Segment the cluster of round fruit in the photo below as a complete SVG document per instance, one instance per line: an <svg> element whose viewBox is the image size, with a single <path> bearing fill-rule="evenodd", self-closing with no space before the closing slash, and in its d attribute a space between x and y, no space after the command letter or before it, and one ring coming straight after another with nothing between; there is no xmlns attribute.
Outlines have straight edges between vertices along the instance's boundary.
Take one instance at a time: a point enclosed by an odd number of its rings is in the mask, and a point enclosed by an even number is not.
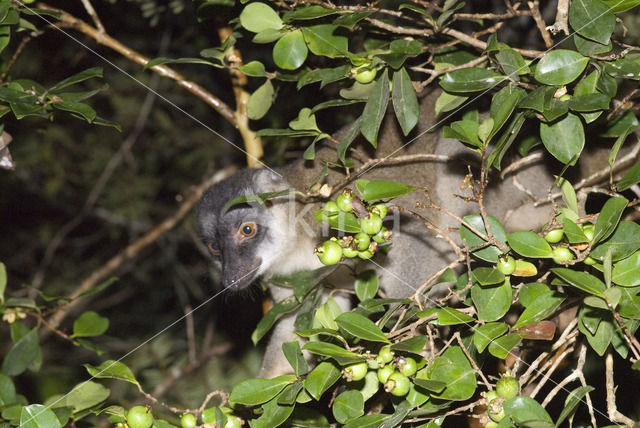
<svg viewBox="0 0 640 428"><path fill-rule="evenodd" d="M123 421L116 424L116 428L147 428L151 428L154 421L153 415L149 406L145 406L137 405L128 410L126 414L126 425ZM220 410L225 414L227 421L223 428L240 428L242 425L242 420L238 417L231 414L232 410L226 407L221 407ZM190 413L186 413L181 416L180 423L182 428L195 428L197 424L196 416ZM208 418L204 422L214 424L216 423L215 417L215 413L213 413L214 419Z"/></svg>
<svg viewBox="0 0 640 428"><path fill-rule="evenodd" d="M575 257L573 252L568 248L564 246L554 246L552 250L553 258L554 262L561 264L573 260ZM578 249L583 250L588 247L588 243L593 240L595 230L595 226L590 223L586 223L580 226L583 233L588 242L580 244L573 244ZM557 228L551 230L545 234L544 239L551 244L555 244L559 243L563 240L565 233L564 228ZM592 265L596 263L596 260L588 256L584 260L584 264Z"/></svg>
<svg viewBox="0 0 640 428"><path fill-rule="evenodd" d="M394 357L394 353L388 344L379 350L379 352L375 360L357 363L347 366L343 370L343 377L348 381L355 381L362 380L366 375L370 368L377 368L377 376L380 383L384 385L385 391L395 396L405 396L409 391L411 381L408 377L414 375L417 370L417 363L413 358L402 356Z"/></svg>
<svg viewBox="0 0 640 428"><path fill-rule="evenodd" d="M354 213L361 217L357 220L360 226L360 231L354 235L346 235L341 238L331 238L314 250L321 262L326 265L335 265L344 257L351 258L358 257L362 259L370 259L378 249L378 245L390 241L392 233L383 226L383 220L389 210L385 204L379 203L366 208L359 199L354 196L352 190L346 189L335 200L326 202L321 213L329 219L343 213Z"/></svg>
<svg viewBox="0 0 640 428"><path fill-rule="evenodd" d="M503 402L518 395L520 388L519 382L513 377L508 374L498 380L495 390L488 391L483 394L487 405L487 410L483 422L483 426L486 428L496 428L498 424L505 416L503 405Z"/></svg>

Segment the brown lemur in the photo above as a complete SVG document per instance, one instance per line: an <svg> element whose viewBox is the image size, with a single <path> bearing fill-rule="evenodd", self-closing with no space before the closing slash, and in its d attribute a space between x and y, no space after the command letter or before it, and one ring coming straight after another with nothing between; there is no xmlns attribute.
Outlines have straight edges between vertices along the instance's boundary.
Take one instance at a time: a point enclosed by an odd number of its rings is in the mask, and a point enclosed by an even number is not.
<svg viewBox="0 0 640 428"><path fill-rule="evenodd" d="M459 257L445 237L460 245L458 235L459 222L450 213L460 217L479 212L478 204L469 200L469 171L478 174L479 156L458 141L443 139L438 132L426 132L437 120L434 114L434 104L439 92L431 92L421 99L420 125L407 137L403 136L392 114L388 114L381 127L375 157L380 158L422 154L438 154L440 159L389 164L382 163L368 170L359 178L395 180L422 189L394 200L393 204L418 213L428 221L392 208L394 219L392 245L387 255L377 254L371 262L358 263L369 269L375 266L380 278L380 287L388 297L409 297L433 274ZM315 163L301 160L281 168L244 169L208 190L201 200L197 213L197 221L201 235L208 245L214 260L221 267L223 288L243 289L260 277L268 282L269 277L323 267L312 250L328 237L323 234L323 226L313 220L313 213L319 206L292 202L289 196L274 198L265 204L245 203L233 206L225 212L225 205L236 196L273 192L293 188L303 191L310 188L325 160L334 161L337 157L335 147L326 147L317 151ZM551 204L534 206L534 202L545 199L549 188L562 166L547 157L521 167L503 179L493 172L490 176L490 184L483 195L486 211L500 220L507 229L537 229L550 218ZM281 351L281 343L294 339L294 314L279 319L267 347L260 376L269 377L292 371ZM292 294L291 289L270 285L270 292L276 302ZM332 170L326 180L330 186L344 179L344 171ZM353 158L358 168L367 150L359 150ZM405 146L405 142L419 135L416 140Z"/></svg>

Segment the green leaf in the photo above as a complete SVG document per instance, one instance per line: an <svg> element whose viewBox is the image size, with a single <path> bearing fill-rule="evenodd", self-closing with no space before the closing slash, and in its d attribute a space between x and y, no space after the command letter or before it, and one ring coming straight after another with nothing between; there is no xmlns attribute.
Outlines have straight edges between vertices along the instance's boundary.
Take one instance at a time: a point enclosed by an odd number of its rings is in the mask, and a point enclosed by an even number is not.
<svg viewBox="0 0 640 428"><path fill-rule="evenodd" d="M61 428L62 426L55 414L51 409L40 404L30 404L32 405L25 406L21 409L20 420L20 428Z"/></svg>
<svg viewBox="0 0 640 428"><path fill-rule="evenodd" d="M505 414L513 419L517 424L522 424L528 421L542 421L549 422L553 427L553 422L551 418L544 408L536 401L530 397L526 396L518 396L508 399L503 402L503 407Z"/></svg>
<svg viewBox="0 0 640 428"><path fill-rule="evenodd" d="M552 250L548 243L541 237L534 232L526 231L519 231L509 234L507 237L507 241L512 249L517 253L525 257L538 258L552 258Z"/></svg>
<svg viewBox="0 0 640 428"><path fill-rule="evenodd" d="M103 76L101 67L95 67L83 71L64 79L56 84L49 88L49 92L54 92L64 88L75 84L89 79Z"/></svg>
<svg viewBox="0 0 640 428"><path fill-rule="evenodd" d="M385 421L389 419L391 415L387 414L377 413L379 414L368 414L353 420L345 424L343 428L380 428Z"/></svg>
<svg viewBox="0 0 640 428"><path fill-rule="evenodd" d="M359 134L360 129L361 117L359 117L349 127L340 140L338 146L337 150L338 158L343 165L346 163L346 153L349 147L355 139Z"/></svg>
<svg viewBox="0 0 640 428"><path fill-rule="evenodd" d="M638 251L629 257L620 261L613 266L613 268L611 280L616 284L627 287L632 287L640 284L640 252Z"/></svg>
<svg viewBox="0 0 640 428"><path fill-rule="evenodd" d="M447 73L440 79L439 84L445 91L454 93L467 92L475 92L485 90L493 87L504 80L505 76L499 74L491 70L474 67L451 71Z"/></svg>
<svg viewBox="0 0 640 428"><path fill-rule="evenodd" d="M259 120L267 113L273 104L274 96L274 89L270 80L266 80L264 84L263 84L251 94L247 106L247 113L249 118L253 120Z"/></svg>
<svg viewBox="0 0 640 428"><path fill-rule="evenodd" d="M392 101L397 119L405 136L413 129L418 122L420 109L416 93L410 78L404 67L393 73L393 82Z"/></svg>
<svg viewBox="0 0 640 428"><path fill-rule="evenodd" d="M290 342L286 342L282 344L282 349L284 354L288 361L291 365L294 370L294 372L297 376L301 376L307 373L309 369L306 361L301 351L299 341L292 341Z"/></svg>
<svg viewBox="0 0 640 428"><path fill-rule="evenodd" d="M377 147L377 138L380 126L385 115L389 98L389 83L387 71L385 69L375 82L363 111L362 116L362 121L360 125L360 129L363 136L375 147Z"/></svg>
<svg viewBox="0 0 640 428"><path fill-rule="evenodd" d="M291 11L286 13L284 16L285 22L290 22L296 20L305 20L314 19L322 17L339 13L343 13L343 11L336 9L330 9L317 5L308 5Z"/></svg>
<svg viewBox="0 0 640 428"><path fill-rule="evenodd" d="M272 379L248 379L237 384L233 389L229 398L229 402L233 404L256 405L265 403L269 401L283 390L288 385L296 381L296 376L290 374L276 377Z"/></svg>
<svg viewBox="0 0 640 428"><path fill-rule="evenodd" d="M260 62L255 60L243 65L236 67L245 74L249 76L256 77L265 77L267 74L264 65Z"/></svg>
<svg viewBox="0 0 640 428"><path fill-rule="evenodd" d="M0 303L4 302L4 295L6 288L7 281L6 268L4 264L0 262Z"/></svg>
<svg viewBox="0 0 640 428"><path fill-rule="evenodd" d="M479 267L472 270L473 279L481 285L487 285L502 284L505 279L505 275L496 269L487 267Z"/></svg>
<svg viewBox="0 0 640 428"><path fill-rule="evenodd" d="M15 387L11 378L3 374L0 374L0 406L6 407L7 406L14 403L16 400L16 392Z"/></svg>
<svg viewBox="0 0 640 428"><path fill-rule="evenodd" d="M222 68L223 66L201 58L187 58L189 57L181 58L174 58L159 57L149 60L144 66L145 69L153 67L158 65L169 64L199 64L206 65L218 68Z"/></svg>
<svg viewBox="0 0 640 428"><path fill-rule="evenodd" d="M565 217L563 220L563 225L564 233L568 239L571 244L588 242L589 241L585 235L580 227L575 223L569 219Z"/></svg>
<svg viewBox="0 0 640 428"><path fill-rule="evenodd" d="M569 112L564 118L557 121L550 125L540 121L540 136L545 147L554 157L564 164L574 164L583 149L585 141L585 136L583 126L579 117Z"/></svg>
<svg viewBox="0 0 640 428"><path fill-rule="evenodd" d="M57 109L70 112L80 116L85 120L91 124L95 118L97 114L95 110L87 104L83 103L64 101L52 103L52 106Z"/></svg>
<svg viewBox="0 0 640 428"><path fill-rule="evenodd" d="M609 108L610 99L607 95L599 93L592 93L572 97L568 102L568 106L571 110L583 112L587 112L599 110L608 110Z"/></svg>
<svg viewBox="0 0 640 428"><path fill-rule="evenodd" d="M2 372L9 376L13 376L18 375L25 371L31 364L39 358L41 358L41 351L38 336L38 328L36 327L20 338L9 351L4 358L2 362Z"/></svg>
<svg viewBox="0 0 640 428"><path fill-rule="evenodd" d="M592 348L599 356L603 356L612 340L613 336L617 334L610 315L604 311L583 306L579 312L579 319L578 326L579 330L586 338Z"/></svg>
<svg viewBox="0 0 640 428"><path fill-rule="evenodd" d="M271 328L276 321L282 316L293 311L299 307L302 304L296 300L294 296L291 296L275 304L262 318L253 332L251 338L254 344L257 344L260 340Z"/></svg>
<svg viewBox="0 0 640 428"><path fill-rule="evenodd" d="M481 148L482 144L478 137L479 133L479 123L474 120L462 120L451 123L451 125L443 127L443 138L453 138L469 144L473 147L477 148Z"/></svg>
<svg viewBox="0 0 640 428"><path fill-rule="evenodd" d="M437 310L438 317L437 319L439 325L447 325L468 324L475 321L475 319L468 315L453 308L448 307L444 307Z"/></svg>
<svg viewBox="0 0 640 428"><path fill-rule="evenodd" d="M360 232L361 227L359 221L353 213L346 213L341 211L336 215L329 217L322 218L322 221L326 221L333 229L350 233L356 233Z"/></svg>
<svg viewBox="0 0 640 428"><path fill-rule="evenodd" d="M98 383L90 381L85 381L77 385L60 401L56 402L55 407L68 407L73 408L74 412L79 412L83 410L89 409L105 401L110 396L110 390L102 385Z"/></svg>
<svg viewBox="0 0 640 428"><path fill-rule="evenodd" d="M567 268L552 268L551 271L563 280L573 286L585 292L600 297L604 297L603 293L606 288L605 284L598 278L586 272L575 271Z"/></svg>
<svg viewBox="0 0 640 428"><path fill-rule="evenodd" d="M625 11L640 5L640 0L601 0L612 12L617 13Z"/></svg>
<svg viewBox="0 0 640 428"><path fill-rule="evenodd" d="M354 288L359 301L363 301L372 298L377 294L379 283L377 274L375 270L366 270L358 274L354 283Z"/></svg>
<svg viewBox="0 0 640 428"><path fill-rule="evenodd" d="M406 59L420 55L423 51L424 45L419 40L415 39L408 40L399 38L392 41L389 45L390 53L379 54L378 57L389 65L393 69L398 69L403 66Z"/></svg>
<svg viewBox="0 0 640 428"><path fill-rule="evenodd" d="M311 353L332 358L337 361L340 365L344 365L359 362L365 359L364 357L356 353L347 350L341 347L331 343L323 342L309 342L304 345L303 348Z"/></svg>
<svg viewBox="0 0 640 428"><path fill-rule="evenodd" d="M335 320L339 327L356 337L364 340L387 343L389 342L386 336L382 331L374 322L362 315L352 312L345 312L337 317Z"/></svg>
<svg viewBox="0 0 640 428"><path fill-rule="evenodd" d="M519 75L524 75L530 73L530 70L521 54L513 49L507 47L505 48L501 48L496 55L496 58L502 68L504 73L511 78L514 78Z"/></svg>
<svg viewBox="0 0 640 428"><path fill-rule="evenodd" d="M519 334L515 333L511 333L504 336L502 336L496 339L489 344L489 353L497 358L501 359L505 359L511 350L515 348L522 340Z"/></svg>
<svg viewBox="0 0 640 428"><path fill-rule="evenodd" d="M417 188L406 184L394 181L380 180L375 180L367 183L361 192L363 199L368 202L386 199L392 199L412 192Z"/></svg>
<svg viewBox="0 0 640 428"><path fill-rule="evenodd" d="M545 54L536 67L534 76L536 80L543 84L559 86L568 84L578 78L588 63L588 58L583 56L577 52L563 49L556 49Z"/></svg>
<svg viewBox="0 0 640 428"><path fill-rule="evenodd" d="M348 55L348 37L334 34L338 26L330 24L322 24L320 25L310 26L301 28L308 48L316 55L329 57L330 58L343 57Z"/></svg>
<svg viewBox="0 0 640 428"><path fill-rule="evenodd" d="M541 113L545 110L545 100L553 95L554 88L550 87L546 87L542 86L530 92L520 101L519 106L521 108L531 109L537 111Z"/></svg>
<svg viewBox="0 0 640 428"><path fill-rule="evenodd" d="M443 91L438 97L435 104L435 114L438 115L442 113L454 110L465 102L469 97L465 96L460 96L447 93Z"/></svg>
<svg viewBox="0 0 640 428"><path fill-rule="evenodd" d="M476 389L476 378L474 370L461 348L458 346L451 346L440 356L434 359L429 365L426 370L426 379L446 383L446 387L442 392L432 395L440 399L459 401L469 399L474 393Z"/></svg>
<svg viewBox="0 0 640 428"><path fill-rule="evenodd" d="M471 296L473 303L477 310L478 319L486 322L495 321L499 319L507 313L511 305L512 297L512 289L509 281L505 280L501 285L487 286L482 287L475 283L471 289Z"/></svg>
<svg viewBox="0 0 640 428"><path fill-rule="evenodd" d="M286 34L277 41L273 48L272 55L274 61L277 66L286 70L294 70L300 67L306 59L308 54L308 50L302 31L298 29L290 32Z"/></svg>
<svg viewBox="0 0 640 428"><path fill-rule="evenodd" d="M608 74L615 78L632 79L640 79L640 63L631 59L624 57L612 62L605 62L605 69Z"/></svg>
<svg viewBox="0 0 640 428"><path fill-rule="evenodd" d="M315 115L312 113L310 108L304 107L299 112L297 118L289 122L289 126L291 129L299 131L304 130L309 130L320 131L317 125Z"/></svg>
<svg viewBox="0 0 640 428"><path fill-rule="evenodd" d="M594 237L592 241L595 244L609 237L614 231L618 225L621 216L629 201L623 197L614 197L607 200L599 215L595 226Z"/></svg>
<svg viewBox="0 0 640 428"><path fill-rule="evenodd" d="M304 380L303 382L305 389L315 400L319 401L323 393L335 383L341 376L341 370L332 363L325 361L319 363Z"/></svg>
<svg viewBox="0 0 640 428"><path fill-rule="evenodd" d="M618 225L614 232L608 239L597 246L591 251L590 256L601 261L605 258L606 254L611 250L611 257L613 261L621 260L633 254L636 250L640 249L640 225L634 222L626 221L621 221Z"/></svg>
<svg viewBox="0 0 640 428"><path fill-rule="evenodd" d="M604 53L610 52L613 46L610 40L608 44L602 44L592 40L583 37L578 34L574 34L573 38L575 46L579 52L583 55L587 56L598 55Z"/></svg>
<svg viewBox="0 0 640 428"><path fill-rule="evenodd" d="M508 324L501 322L494 322L492 323L488 323L474 328L473 341L477 351L481 353L492 341L501 336L508 331Z"/></svg>
<svg viewBox="0 0 640 428"><path fill-rule="evenodd" d="M586 385L588 386L582 386L575 389L570 392L565 400L565 404L556 422L556 427L561 426L562 422L566 419L574 414L579 404L583 402L583 398L584 398L586 394L594 390L596 388Z"/></svg>
<svg viewBox="0 0 640 428"><path fill-rule="evenodd" d="M640 182L640 161L632 166L625 174L616 184L616 187L619 192L621 192L628 189L632 186Z"/></svg>
<svg viewBox="0 0 640 428"><path fill-rule="evenodd" d="M97 378L113 378L139 385L132 371L122 362L111 360L106 360L97 367L89 364L84 364L84 366L92 377Z"/></svg>
<svg viewBox="0 0 640 428"><path fill-rule="evenodd" d="M620 289L621 295L619 305L617 309L620 316L630 319L640 319L640 296L637 295L640 291L640 287L635 287L633 288L624 288Z"/></svg>
<svg viewBox="0 0 640 428"><path fill-rule="evenodd" d="M559 293L555 293L549 290L549 293L541 296L532 302L529 303L512 328L516 329L545 319L555 312L561 303L565 300L565 296L560 295Z"/></svg>
<svg viewBox="0 0 640 428"><path fill-rule="evenodd" d="M361 393L355 390L347 390L338 395L333 403L332 412L337 421L342 424L354 419L364 414L364 399Z"/></svg>
<svg viewBox="0 0 640 428"><path fill-rule="evenodd" d="M90 337L102 335L109 328L109 320L106 318L93 311L87 311L75 320L73 326L73 334L70 336L74 338L79 337Z"/></svg>
<svg viewBox="0 0 640 428"><path fill-rule="evenodd" d="M246 6L240 14L240 24L247 30L256 33L270 29L279 29L283 27L283 22L275 11L269 6L263 3L255 2Z"/></svg>
<svg viewBox="0 0 640 428"><path fill-rule="evenodd" d="M614 29L616 20L614 13L605 4L598 0L573 0L569 10L569 22L572 28L579 34L584 37L595 41L605 45L609 43L611 35Z"/></svg>
<svg viewBox="0 0 640 428"><path fill-rule="evenodd" d="M391 345L391 349L403 352L409 352L413 353L418 354L423 350L426 345L428 339L427 336L415 336L400 342Z"/></svg>
<svg viewBox="0 0 640 428"><path fill-rule="evenodd" d="M470 253L479 259L494 263L497 263L502 251L496 246L492 245L484 248L474 250ZM465 226L461 224L460 231L460 237L463 243L472 248L485 244L485 241ZM493 235L499 242L506 243L507 239L506 231L502 225L495 217L488 215L487 218L490 229ZM481 214L475 214L464 217L465 222L483 234L487 234Z"/></svg>
<svg viewBox="0 0 640 428"><path fill-rule="evenodd" d="M494 127L489 135L489 139L496 135L507 121L513 112L516 106L526 93L523 89L518 87L513 84L509 84L496 93L492 98L490 110L490 117L494 119Z"/></svg>
<svg viewBox="0 0 640 428"><path fill-rule="evenodd" d="M558 180L558 184L561 188L563 200L569 209L571 209L574 213L578 214L578 206L577 197L574 189L571 183L567 179L559 177Z"/></svg>

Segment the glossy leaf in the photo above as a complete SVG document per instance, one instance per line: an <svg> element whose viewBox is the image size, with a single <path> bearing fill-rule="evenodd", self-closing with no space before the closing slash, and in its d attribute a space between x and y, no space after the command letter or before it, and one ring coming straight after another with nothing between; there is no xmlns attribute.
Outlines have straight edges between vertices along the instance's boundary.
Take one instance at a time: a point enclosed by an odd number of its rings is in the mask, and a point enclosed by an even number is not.
<svg viewBox="0 0 640 428"><path fill-rule="evenodd" d="M574 162L583 150L585 142L585 137L583 125L579 117L570 113L563 118L550 125L543 122L540 123L540 136L545 147L554 157L564 164L568 164Z"/></svg>
<svg viewBox="0 0 640 428"><path fill-rule="evenodd" d="M298 308L301 304L292 296L284 300L275 304L262 318L252 333L251 338L254 344L258 343L263 336L268 332L276 321L282 316Z"/></svg>
<svg viewBox="0 0 640 428"><path fill-rule="evenodd" d="M448 307L444 307L437 310L438 317L437 319L439 325L448 325L467 324L475 321L475 319L468 315L453 308Z"/></svg>
<svg viewBox="0 0 640 428"><path fill-rule="evenodd" d="M528 421L544 421L550 423L553 427L553 422L551 418L544 408L535 400L527 396L517 396L504 401L503 406L506 415L512 418L517 424L523 424Z"/></svg>
<svg viewBox="0 0 640 428"><path fill-rule="evenodd" d="M616 184L616 187L619 192L621 192L640 182L640 161L632 166L625 174Z"/></svg>
<svg viewBox="0 0 640 428"><path fill-rule="evenodd" d="M361 315L354 312L345 312L336 318L336 322L338 326L357 338L370 341L388 343L386 336L378 326L371 320Z"/></svg>
<svg viewBox="0 0 640 428"><path fill-rule="evenodd" d="M54 92L64 88L81 82L93 78L99 78L103 77L102 71L102 67L95 67L82 71L63 80L57 83L50 88L49 89L50 92Z"/></svg>
<svg viewBox="0 0 640 428"><path fill-rule="evenodd" d="M640 284L640 251L637 251L629 257L618 262L613 267L611 280L616 284L627 287L632 287Z"/></svg>
<svg viewBox="0 0 640 428"><path fill-rule="evenodd" d="M89 364L84 365L90 375L95 378L114 378L138 385L138 382L130 369L122 362L111 360L106 360L98 366L93 366Z"/></svg>
<svg viewBox="0 0 640 428"><path fill-rule="evenodd" d="M278 401L278 398L274 398L262 406L263 412L262 414L258 419L252 420L250 424L251 428L270 428L279 426L286 421L294 410L294 406L282 404Z"/></svg>
<svg viewBox="0 0 640 428"><path fill-rule="evenodd" d="M489 344L489 353L497 358L501 359L505 359L509 353L512 349L519 345L522 339L517 333L511 333L504 336L499 337Z"/></svg>
<svg viewBox="0 0 640 428"><path fill-rule="evenodd" d="M510 48L501 48L496 55L496 59L502 68L505 74L511 78L514 78L519 75L524 75L530 73L530 70L521 54L515 50Z"/></svg>
<svg viewBox="0 0 640 428"><path fill-rule="evenodd" d="M505 76L499 74L493 71L484 68L472 67L453 71L446 73L440 80L439 84L445 91L454 93L467 92L475 92L485 90L493 87L505 79Z"/></svg>
<svg viewBox="0 0 640 428"><path fill-rule="evenodd" d="M418 122L420 112L420 108L414 87L408 74L404 67L393 73L393 81L392 102L397 119L405 136L413 129Z"/></svg>
<svg viewBox="0 0 640 428"><path fill-rule="evenodd" d="M379 283L377 274L375 270L367 270L358 274L354 283L354 288L359 301L363 301L372 298L377 294Z"/></svg>
<svg viewBox="0 0 640 428"><path fill-rule="evenodd" d="M478 319L486 322L495 321L499 319L507 313L511 305L512 297L512 289L509 281L504 281L501 285L487 286L482 287L476 284L471 289L471 296L473 303L477 310Z"/></svg>
<svg viewBox="0 0 640 428"><path fill-rule="evenodd" d="M615 26L616 19L614 13L603 3L599 0L573 0L569 10L569 22L572 28L579 34L584 37L606 45L609 41Z"/></svg>
<svg viewBox="0 0 640 428"><path fill-rule="evenodd" d="M574 51L559 49L555 49L545 54L536 67L534 76L536 80L543 84L559 86L568 84L578 78L588 63L589 59Z"/></svg>
<svg viewBox="0 0 640 428"><path fill-rule="evenodd" d="M249 118L253 120L260 120L269 110L273 103L275 92L271 81L267 79L264 84L263 84L251 94L247 106L247 113Z"/></svg>
<svg viewBox="0 0 640 428"><path fill-rule="evenodd" d="M621 260L633 254L636 250L640 249L640 225L634 222L628 221L621 221L618 225L613 234L607 239L592 250L590 254L591 257L602 261L610 250L611 252L611 257L613 261Z"/></svg>
<svg viewBox="0 0 640 428"><path fill-rule="evenodd" d="M478 267L473 270L472 273L474 280L478 282L481 285L488 285L501 284L505 279L505 275L496 269L491 268L487 267Z"/></svg>
<svg viewBox="0 0 640 428"><path fill-rule="evenodd" d="M342 424L354 419L364 414L364 399L361 393L355 390L347 390L338 395L332 405L332 412L337 421Z"/></svg>
<svg viewBox="0 0 640 428"><path fill-rule="evenodd" d="M362 121L360 127L362 135L375 147L377 147L377 138L380 126L385 115L389 98L389 82L387 73L385 70L375 82L372 89L362 114Z"/></svg>
<svg viewBox="0 0 640 428"><path fill-rule="evenodd" d="M479 259L494 263L498 263L498 259L502 252L498 247L492 245L484 248L473 250L471 253ZM463 224L460 228L460 236L462 241L471 248L485 244L485 241L474 233ZM487 217L490 229L494 237L499 241L503 243L507 242L507 236L504 227L495 217L488 215ZM463 217L466 222L480 232L486 235L486 231L482 217L479 213Z"/></svg>
<svg viewBox="0 0 640 428"><path fill-rule="evenodd" d="M595 226L594 237L592 241L595 244L609 237L614 231L618 225L621 216L629 201L623 197L613 197L608 200L602 208Z"/></svg>
<svg viewBox="0 0 640 428"><path fill-rule="evenodd" d="M42 358L38 336L38 329L34 328L18 340L5 356L2 362L2 372L9 376L13 376L18 375L25 371L31 364L39 358Z"/></svg>
<svg viewBox="0 0 640 428"><path fill-rule="evenodd" d="M364 357L334 344L325 342L308 342L303 347L303 349L308 351L311 353L327 357L332 358L337 362L342 365L363 361Z"/></svg>
<svg viewBox="0 0 640 428"><path fill-rule="evenodd" d="M249 31L256 33L266 30L273 29L277 30L283 27L283 23L279 16L271 7L264 3L256 2L249 4L244 8L239 17L241 26Z"/></svg>
<svg viewBox="0 0 640 428"><path fill-rule="evenodd" d="M417 188L400 182L383 180L375 180L367 183L364 187L361 192L363 199L368 202L386 199L392 199L412 192Z"/></svg>
<svg viewBox="0 0 640 428"><path fill-rule="evenodd" d="M583 230L575 223L569 219L565 217L563 220L563 225L564 233L567 238L571 244L582 243L589 241L583 232Z"/></svg>
<svg viewBox="0 0 640 428"><path fill-rule="evenodd" d="M525 257L538 258L552 258L552 250L548 243L540 236L533 232L527 231L518 231L508 235L507 238L509 245L515 252Z"/></svg>
<svg viewBox="0 0 640 428"><path fill-rule="evenodd" d="M476 377L473 368L462 350L459 346L452 346L445 351L442 355L434 359L428 367L426 371L427 379L446 383L446 387L442 392L432 394L440 399L457 401L461 400L465 400L473 396L476 389Z"/></svg>
<svg viewBox="0 0 640 428"><path fill-rule="evenodd" d="M490 116L494 121L493 129L489 135L489 139L496 135L507 121L513 112L516 106L526 93L523 89L511 84L506 86L495 94L491 101Z"/></svg>
<svg viewBox="0 0 640 428"><path fill-rule="evenodd" d="M334 14L341 13L341 11L336 9L331 9L327 8L317 5L306 5L308 6L301 7L288 12L284 15L284 19L288 22L296 20L307 20L314 19Z"/></svg>
<svg viewBox="0 0 640 428"><path fill-rule="evenodd" d="M341 376L341 372L333 363L324 361L318 364L304 380L303 382L305 389L314 399L319 400L324 392L334 384Z"/></svg>
<svg viewBox="0 0 640 428"><path fill-rule="evenodd" d="M640 0L601 0L612 12L616 13L625 11L640 5Z"/></svg>
<svg viewBox="0 0 640 428"><path fill-rule="evenodd" d="M550 291L548 294L545 294L528 303L528 304L512 328L519 328L545 319L555 312L561 303L565 300L565 296Z"/></svg>
<svg viewBox="0 0 640 428"><path fill-rule="evenodd" d="M308 49L303 34L301 30L295 30L286 34L277 41L273 48L272 54L275 64L279 67L286 70L294 70L300 67L306 59L308 54ZM259 3L251 3L255 5Z"/></svg>
<svg viewBox="0 0 640 428"><path fill-rule="evenodd" d="M75 320L73 326L73 333L70 337L87 337L98 336L106 332L109 326L109 320L93 311L87 311Z"/></svg>
<svg viewBox="0 0 640 428"><path fill-rule="evenodd" d="M293 341L289 342L282 343L282 349L285 356L287 360L293 368L294 372L297 376L301 376L307 373L309 369L306 360L301 352L300 345L298 341Z"/></svg>
<svg viewBox="0 0 640 428"><path fill-rule="evenodd" d="M391 349L404 352L409 352L413 353L418 354L423 350L426 345L428 339L427 336L415 336L400 342L391 345Z"/></svg>
<svg viewBox="0 0 640 428"><path fill-rule="evenodd" d="M576 271L566 268L552 268L551 271L563 280L573 286L589 294L602 297L606 287L604 283L598 278L586 272Z"/></svg>
<svg viewBox="0 0 640 428"><path fill-rule="evenodd" d="M56 403L57 406L62 407L71 407L75 412L79 412L83 410L89 409L105 401L110 396L110 390L97 382L87 381L78 384L60 401Z"/></svg>
<svg viewBox="0 0 640 428"><path fill-rule="evenodd" d="M296 376L290 374L276 377L272 379L262 379L258 378L252 379L248 379L237 384L233 389L229 397L229 402L233 404L256 405L264 403L270 400L278 394L288 385L297 380Z"/></svg>
<svg viewBox="0 0 640 428"><path fill-rule="evenodd" d="M307 45L310 51L317 55L332 58L347 56L348 52L348 37L336 34L335 30L339 27L335 25L329 24L322 24L320 25L302 27L302 32Z"/></svg>
<svg viewBox="0 0 640 428"><path fill-rule="evenodd" d="M587 385L579 387L571 391L566 398L564 407L561 412L556 422L556 427L561 426L562 422L566 419L574 414L581 403L584 403L584 398L586 394L594 390L595 388Z"/></svg>
<svg viewBox="0 0 640 428"><path fill-rule="evenodd" d="M454 110L464 103L469 97L463 96L454 95L443 91L439 96L436 101L435 106L435 111L436 115L446 112Z"/></svg>
<svg viewBox="0 0 640 428"><path fill-rule="evenodd" d="M492 323L488 323L474 328L473 341L476 348L478 352L483 352L486 347L495 339L501 336L508 331L508 324L501 322L494 322Z"/></svg>
<svg viewBox="0 0 640 428"><path fill-rule="evenodd" d="M61 428L61 424L55 414L51 409L40 404L29 404L31 405L25 406L21 409L20 420L20 428Z"/></svg>

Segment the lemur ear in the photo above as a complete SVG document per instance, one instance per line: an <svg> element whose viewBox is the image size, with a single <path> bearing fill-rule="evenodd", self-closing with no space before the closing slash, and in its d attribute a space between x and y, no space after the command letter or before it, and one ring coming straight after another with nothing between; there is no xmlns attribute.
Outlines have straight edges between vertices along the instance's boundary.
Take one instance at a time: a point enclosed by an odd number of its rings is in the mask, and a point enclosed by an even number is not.
<svg viewBox="0 0 640 428"><path fill-rule="evenodd" d="M282 176L278 174L274 171L267 169L262 169L255 175L254 180L254 189L259 193L263 193L276 192L288 189L290 187L286 181Z"/></svg>

